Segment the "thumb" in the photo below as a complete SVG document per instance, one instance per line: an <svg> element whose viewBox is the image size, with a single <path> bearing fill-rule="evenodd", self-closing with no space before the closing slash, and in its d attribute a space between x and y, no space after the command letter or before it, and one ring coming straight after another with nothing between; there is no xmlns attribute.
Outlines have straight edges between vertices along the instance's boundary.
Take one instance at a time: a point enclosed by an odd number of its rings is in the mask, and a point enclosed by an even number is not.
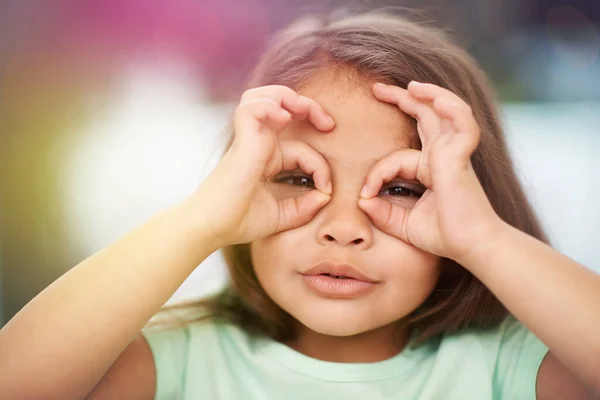
<svg viewBox="0 0 600 400"><path fill-rule="evenodd" d="M405 227L408 215L408 210L377 197L367 199L359 199L359 206L369 217L375 226L383 232L395 237L406 242L408 241Z"/></svg>
<svg viewBox="0 0 600 400"><path fill-rule="evenodd" d="M317 190L313 190L308 193L298 197L285 199L279 202L279 223L277 228L277 232L295 228L303 225L309 222L314 216L326 203L330 201L330 195L325 194Z"/></svg>

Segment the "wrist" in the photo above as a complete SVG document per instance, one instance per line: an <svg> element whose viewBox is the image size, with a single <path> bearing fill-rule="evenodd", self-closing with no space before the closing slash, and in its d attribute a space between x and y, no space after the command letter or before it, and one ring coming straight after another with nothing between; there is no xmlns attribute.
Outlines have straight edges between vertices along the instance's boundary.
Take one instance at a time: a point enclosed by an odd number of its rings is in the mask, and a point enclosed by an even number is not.
<svg viewBox="0 0 600 400"><path fill-rule="evenodd" d="M493 255L506 250L506 243L510 236L510 234L515 228L499 218L491 224L483 231L478 240L470 247L469 251L458 258L455 261L470 271L474 273L478 267L485 266Z"/></svg>
<svg viewBox="0 0 600 400"><path fill-rule="evenodd" d="M181 224L183 228L189 235L191 241L197 249L207 256L221 248L226 246L210 229L207 225L207 220L192 197L176 205L169 210Z"/></svg>

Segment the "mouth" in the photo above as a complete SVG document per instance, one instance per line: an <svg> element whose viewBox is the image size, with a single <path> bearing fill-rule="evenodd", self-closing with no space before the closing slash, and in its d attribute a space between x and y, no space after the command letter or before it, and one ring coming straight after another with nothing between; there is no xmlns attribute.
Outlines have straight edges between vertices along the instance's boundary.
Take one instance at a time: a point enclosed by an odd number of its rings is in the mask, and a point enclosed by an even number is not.
<svg viewBox="0 0 600 400"><path fill-rule="evenodd" d="M353 279L358 281L362 281L370 283L378 283L377 281L366 276L353 266L348 264L342 264L331 262L323 262L316 265L305 272L301 275L308 276L316 276L320 275L338 279Z"/></svg>
<svg viewBox="0 0 600 400"><path fill-rule="evenodd" d="M337 276L333 275L326 273L328 274L320 274L326 276L327 276L338 279L353 279L355 278L351 278L346 276Z"/></svg>
<svg viewBox="0 0 600 400"><path fill-rule="evenodd" d="M355 298L366 294L373 290L381 282L373 279L365 275L353 266L346 264L341 264L330 262L325 262L316 265L302 274L305 282L310 290L321 297L343 299Z"/></svg>

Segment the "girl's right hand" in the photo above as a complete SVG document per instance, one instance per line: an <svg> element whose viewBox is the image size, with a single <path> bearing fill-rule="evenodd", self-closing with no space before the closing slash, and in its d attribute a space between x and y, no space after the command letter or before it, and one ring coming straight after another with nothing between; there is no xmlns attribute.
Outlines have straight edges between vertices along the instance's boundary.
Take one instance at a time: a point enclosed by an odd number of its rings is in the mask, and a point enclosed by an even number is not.
<svg viewBox="0 0 600 400"><path fill-rule="evenodd" d="M214 239L217 248L235 244L244 243L303 225L312 219L319 209L329 201L332 190L329 167L321 155L305 143L296 141L279 141L279 133L294 119L307 120L321 132L331 131L335 125L334 121L317 102L302 96L286 86L264 86L245 92L235 112L234 121L234 141L218 165L189 200L195 205L203 233ZM312 176L317 190L306 191L302 196L277 199L269 189L269 180L279 173L298 169Z"/></svg>

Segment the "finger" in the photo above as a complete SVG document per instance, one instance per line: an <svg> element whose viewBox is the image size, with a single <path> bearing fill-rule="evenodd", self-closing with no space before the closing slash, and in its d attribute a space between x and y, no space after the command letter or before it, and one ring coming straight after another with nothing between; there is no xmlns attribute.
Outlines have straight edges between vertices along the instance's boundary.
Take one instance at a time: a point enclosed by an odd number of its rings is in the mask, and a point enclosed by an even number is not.
<svg viewBox="0 0 600 400"><path fill-rule="evenodd" d="M246 132L251 132L260 131L262 125L266 125L268 128L278 130L283 129L292 118L291 113L279 106L276 102L269 98L257 98L239 105L236 110L236 116L239 128L247 128L245 129L237 129Z"/></svg>
<svg viewBox="0 0 600 400"><path fill-rule="evenodd" d="M451 122L455 132L469 134L470 136L468 141L472 151L478 144L480 136L480 130L476 121L470 108L467 110L460 104L456 101L445 98L438 98L433 103L434 110L443 118Z"/></svg>
<svg viewBox="0 0 600 400"><path fill-rule="evenodd" d="M450 90L432 84L422 83L413 81L408 84L408 92L414 97L422 101L432 102L434 110L442 117L458 122L461 128L456 131L466 132L473 129L476 124L471 107L462 99Z"/></svg>
<svg viewBox="0 0 600 400"><path fill-rule="evenodd" d="M470 106L461 98L453 92L447 89L434 84L417 82L418 81L411 81L407 87L409 93L418 100L426 102L432 102L438 99L443 98L455 102L465 111L470 111Z"/></svg>
<svg viewBox="0 0 600 400"><path fill-rule="evenodd" d="M264 97L245 102L239 105L237 109L243 117L251 116L263 123L275 123L275 125L284 125L288 123L292 117L292 114L288 111L284 109L272 99Z"/></svg>
<svg viewBox="0 0 600 400"><path fill-rule="evenodd" d="M359 199L359 206L369 217L375 226L383 232L400 239L404 241L408 241L405 228L407 217L410 211L405 208L395 205L378 197L370 199Z"/></svg>
<svg viewBox="0 0 600 400"><path fill-rule="evenodd" d="M309 222L324 205L330 200L330 196L319 191L311 191L306 194L298 197L288 198L281 201L279 205L279 223L277 227L277 232L295 228L303 225Z"/></svg>
<svg viewBox="0 0 600 400"><path fill-rule="evenodd" d="M376 98L382 101L395 104L404 112L413 118L417 120L420 125L419 136L424 147L427 144L433 135L440 132L440 126L441 122L439 117L433 109L431 105L418 100L411 95L407 90L397 86L391 85L385 85L377 82L373 87L373 92Z"/></svg>
<svg viewBox="0 0 600 400"><path fill-rule="evenodd" d="M271 85L248 90L243 94L241 103L264 97L270 98L282 107L289 111L295 119L307 119L318 129L322 131L330 131L335 125L333 118L327 114L322 106L312 99L300 95L289 87L278 85Z"/></svg>
<svg viewBox="0 0 600 400"><path fill-rule="evenodd" d="M411 149L402 149L391 154L378 161L369 171L365 179L365 183L361 193L361 198L366 199L370 199L376 196L379 192L383 184L392 180L397 177L409 180L417 180L417 171L422 151Z"/></svg>
<svg viewBox="0 0 600 400"><path fill-rule="evenodd" d="M298 168L302 169L306 173L312 175L315 186L318 190L326 194L331 194L332 190L330 171L329 165L323 156L307 144L303 142L295 141L281 141L280 143L282 154L283 166L283 170L292 170Z"/></svg>
<svg viewBox="0 0 600 400"><path fill-rule="evenodd" d="M295 119L307 119L317 128L322 131L329 131L335 127L335 121L325 110L319 103L312 99L304 96L300 96L303 100L309 104L309 110L304 116L300 115L294 116Z"/></svg>

